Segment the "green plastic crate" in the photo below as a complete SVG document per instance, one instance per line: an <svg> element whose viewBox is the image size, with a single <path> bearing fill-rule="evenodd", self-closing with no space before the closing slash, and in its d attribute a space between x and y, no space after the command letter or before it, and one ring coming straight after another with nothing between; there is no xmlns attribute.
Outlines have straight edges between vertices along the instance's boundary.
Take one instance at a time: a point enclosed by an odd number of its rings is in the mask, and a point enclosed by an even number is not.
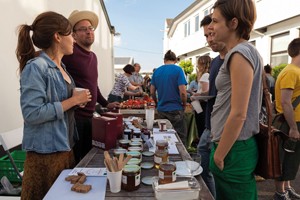
<svg viewBox="0 0 300 200"><path fill-rule="evenodd" d="M21 181L14 169L8 157L8 155L6 155L0 158L0 178L4 176L5 176L12 182L21 182ZM26 151L16 150L10 153L19 171L22 172L24 167L24 163L26 156Z"/></svg>

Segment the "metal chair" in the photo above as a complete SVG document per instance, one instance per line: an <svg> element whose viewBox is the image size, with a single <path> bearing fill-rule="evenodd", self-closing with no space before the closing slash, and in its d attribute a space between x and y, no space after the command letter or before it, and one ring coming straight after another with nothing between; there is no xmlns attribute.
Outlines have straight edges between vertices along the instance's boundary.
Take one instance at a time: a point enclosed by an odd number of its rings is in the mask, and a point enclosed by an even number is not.
<svg viewBox="0 0 300 200"><path fill-rule="evenodd" d="M10 150L11 149L21 144L22 144L23 132L23 127L16 129L7 132L1 133L0 134L0 142L3 147L9 158L11 163L19 178L22 180L22 174L18 169L11 155Z"/></svg>

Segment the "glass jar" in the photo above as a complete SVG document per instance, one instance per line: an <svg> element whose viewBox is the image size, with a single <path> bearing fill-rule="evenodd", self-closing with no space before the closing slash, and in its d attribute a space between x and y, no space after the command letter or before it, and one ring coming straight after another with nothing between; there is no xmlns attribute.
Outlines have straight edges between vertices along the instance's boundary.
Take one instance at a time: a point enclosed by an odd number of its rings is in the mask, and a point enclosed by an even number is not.
<svg viewBox="0 0 300 200"><path fill-rule="evenodd" d="M156 149L165 150L163 149L168 149L168 141L166 140L157 140L156 143Z"/></svg>
<svg viewBox="0 0 300 200"><path fill-rule="evenodd" d="M140 186L140 179L141 173L140 166L136 165L125 165L122 174L122 189L126 190L127 191L132 191L137 190Z"/></svg>
<svg viewBox="0 0 300 200"><path fill-rule="evenodd" d="M147 129L143 129L142 133L142 137L143 141L146 141L150 139L151 135L150 131Z"/></svg>
<svg viewBox="0 0 300 200"><path fill-rule="evenodd" d="M126 139L123 139L119 140L119 147L126 149L128 149L130 142L131 141Z"/></svg>
<svg viewBox="0 0 300 200"><path fill-rule="evenodd" d="M134 158L142 159L142 155L141 152L135 151L129 151L125 154L127 155L131 155L133 159Z"/></svg>
<svg viewBox="0 0 300 200"><path fill-rule="evenodd" d="M131 129L125 129L123 135L123 139L127 140L131 140L132 136L131 135L132 132Z"/></svg>
<svg viewBox="0 0 300 200"><path fill-rule="evenodd" d="M159 168L159 183L162 184L171 183L176 181L176 166L174 162L168 161L170 162L164 162L160 163Z"/></svg>
<svg viewBox="0 0 300 200"><path fill-rule="evenodd" d="M119 155L123 153L125 155L127 151L128 150L121 148L117 148L119 149L114 149L113 154L115 155L113 156L119 158Z"/></svg>
<svg viewBox="0 0 300 200"><path fill-rule="evenodd" d="M133 133L132 138L141 138L141 130L134 130Z"/></svg>
<svg viewBox="0 0 300 200"><path fill-rule="evenodd" d="M169 158L168 154L168 150L166 149L160 150L162 149L157 149L155 150L154 159L155 166L158 170L160 163L167 162L168 162Z"/></svg>

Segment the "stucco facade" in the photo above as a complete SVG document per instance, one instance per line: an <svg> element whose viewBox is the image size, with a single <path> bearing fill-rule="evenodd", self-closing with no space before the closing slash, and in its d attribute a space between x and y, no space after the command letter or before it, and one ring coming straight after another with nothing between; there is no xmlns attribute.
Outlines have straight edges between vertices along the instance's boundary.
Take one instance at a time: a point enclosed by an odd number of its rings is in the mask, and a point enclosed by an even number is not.
<svg viewBox="0 0 300 200"><path fill-rule="evenodd" d="M300 21L300 0L289 0L285 1L279 0L255 0L257 11L257 19L249 41L255 45L263 58L264 64L271 64L273 67L282 63L287 63L289 59L286 51L288 43L294 38L299 37ZM164 52L170 49L176 53L176 54L181 60L190 59L196 67L196 61L199 56L209 53L212 58L219 54L210 51L212 50L207 45L202 28L199 28L199 25L204 16L210 13L215 0L197 0L171 21L167 19L165 24L164 45Z"/></svg>
<svg viewBox="0 0 300 200"><path fill-rule="evenodd" d="M92 49L97 55L99 64L98 66L99 76L98 82L100 89L104 96L108 95L113 85L114 78L113 41L114 30L110 23L104 4L103 0L87 0L83 1L73 0L49 0L45 1L29 0L1 0L0 5L2 9L1 14L1 28L0 47L1 51L0 58L1 62L0 71L1 78L0 90L1 96L0 103L0 132L4 132L10 130L20 127L23 123L19 100L20 96L19 85L18 62L16 58L15 51L17 43L17 26L24 23L31 24L36 16L40 13L46 11L54 11L62 14L67 17L68 17L73 10L87 10L94 11L99 17L99 25L95 32L95 42Z"/></svg>

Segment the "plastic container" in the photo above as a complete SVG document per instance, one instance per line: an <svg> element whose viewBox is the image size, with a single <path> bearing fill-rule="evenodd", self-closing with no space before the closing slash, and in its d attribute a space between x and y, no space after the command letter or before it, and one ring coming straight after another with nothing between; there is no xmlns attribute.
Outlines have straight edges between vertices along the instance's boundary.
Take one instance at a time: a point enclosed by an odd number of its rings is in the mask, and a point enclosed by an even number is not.
<svg viewBox="0 0 300 200"><path fill-rule="evenodd" d="M159 177L153 177L153 179L152 186L155 194L155 198L158 200L176 200L174 199L186 200L199 199L199 193L201 189L201 187L198 181L193 177L177 177L176 182L170 184L176 184L184 182L188 184L188 188L184 189L181 185L176 186L175 188L169 189L161 188L162 185L166 186L167 184L160 184L159 181Z"/></svg>
<svg viewBox="0 0 300 200"><path fill-rule="evenodd" d="M19 178L12 165L7 155L6 155L0 158L0 177L5 176L9 179L10 182L22 182ZM22 172L24 168L24 163L26 156L26 151L16 150L10 153L19 171Z"/></svg>

